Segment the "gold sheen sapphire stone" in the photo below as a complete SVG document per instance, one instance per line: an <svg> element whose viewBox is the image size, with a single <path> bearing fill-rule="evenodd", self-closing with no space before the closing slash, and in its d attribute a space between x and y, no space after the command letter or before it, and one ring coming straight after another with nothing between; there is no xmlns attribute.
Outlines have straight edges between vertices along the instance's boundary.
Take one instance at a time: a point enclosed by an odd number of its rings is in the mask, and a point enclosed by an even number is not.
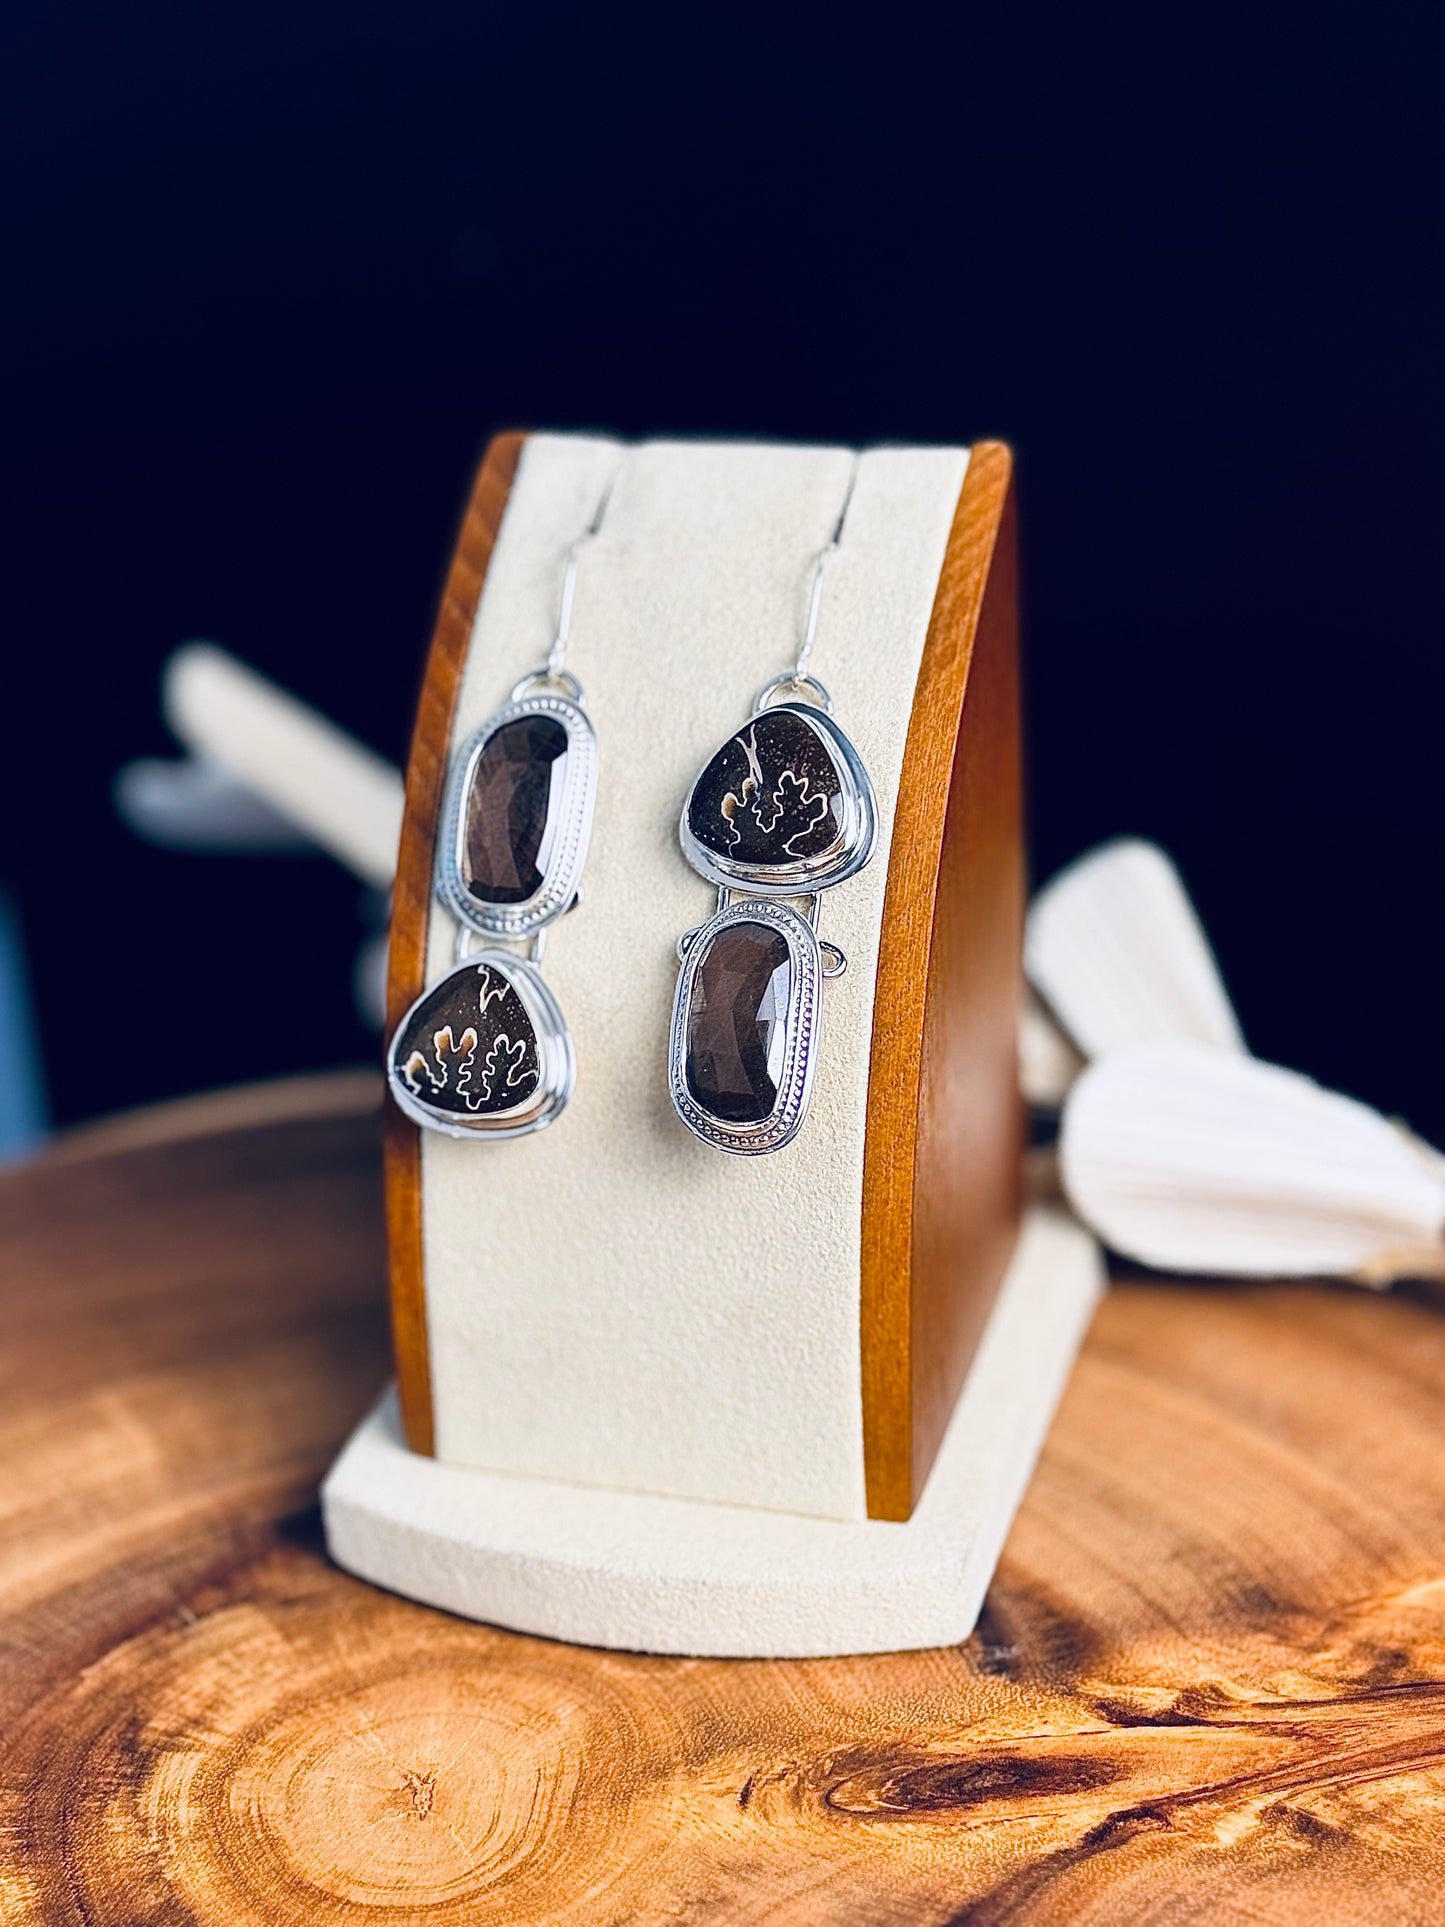
<svg viewBox="0 0 1445 1927"><path fill-rule="evenodd" d="M567 728L554 716L528 715L513 719L495 730L480 749L470 775L464 807L460 855L461 882L468 895L482 905L513 905L529 901L542 885L558 823L569 755Z"/></svg>
<svg viewBox="0 0 1445 1927"><path fill-rule="evenodd" d="M738 922L721 929L710 941L693 980L686 1018L684 1075L688 1092L702 1110L720 1122L732 1124L763 1124L777 1107L792 993L793 966L788 940L780 930L762 923Z"/></svg>

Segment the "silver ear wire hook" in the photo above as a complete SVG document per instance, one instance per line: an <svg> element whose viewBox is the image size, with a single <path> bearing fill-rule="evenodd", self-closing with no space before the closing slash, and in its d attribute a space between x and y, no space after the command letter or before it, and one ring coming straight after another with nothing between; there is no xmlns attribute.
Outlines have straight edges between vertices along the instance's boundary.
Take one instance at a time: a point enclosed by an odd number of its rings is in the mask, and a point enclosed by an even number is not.
<svg viewBox="0 0 1445 1927"><path fill-rule="evenodd" d="M555 636L547 656L545 673L549 680L559 679L563 672L570 632L579 563L582 552L598 534L613 492L618 471L614 470L607 481L590 524L569 546L565 557Z"/></svg>
<svg viewBox="0 0 1445 1927"><path fill-rule="evenodd" d="M800 686L808 682L808 666L815 641L821 606L824 579L828 564L838 551L845 523L856 485L860 463L859 455L855 452L843 502L830 539L816 557L803 633L791 680Z"/></svg>

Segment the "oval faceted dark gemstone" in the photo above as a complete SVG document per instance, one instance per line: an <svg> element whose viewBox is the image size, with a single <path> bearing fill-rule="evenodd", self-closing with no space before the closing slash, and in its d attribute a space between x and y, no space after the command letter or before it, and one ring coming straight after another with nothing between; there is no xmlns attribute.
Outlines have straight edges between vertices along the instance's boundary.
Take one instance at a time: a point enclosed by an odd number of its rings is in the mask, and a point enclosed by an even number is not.
<svg viewBox="0 0 1445 1927"><path fill-rule="evenodd" d="M838 841L842 811L842 782L830 750L818 732L797 712L781 707L761 713L724 745L699 775L688 802L688 827L698 842L717 855L751 865L784 864L825 854Z"/></svg>
<svg viewBox="0 0 1445 1927"><path fill-rule="evenodd" d="M465 801L461 843L461 878L468 893L481 903L505 905L528 901L542 885L564 783L568 751L567 730L556 717L541 715L520 717L501 726L488 738L475 763Z"/></svg>
<svg viewBox="0 0 1445 1927"><path fill-rule="evenodd" d="M788 939L767 924L739 923L725 927L713 938L693 980L687 1014L685 1072L687 1089L698 1104L712 1116L727 1123L763 1123L775 1109L786 1046L793 973Z"/></svg>
<svg viewBox="0 0 1445 1927"><path fill-rule="evenodd" d="M419 1003L391 1048L394 1072L417 1100L431 1109L462 1116L512 1110L534 1092L540 1070L536 1032L514 985L496 965L472 962L453 970Z"/></svg>

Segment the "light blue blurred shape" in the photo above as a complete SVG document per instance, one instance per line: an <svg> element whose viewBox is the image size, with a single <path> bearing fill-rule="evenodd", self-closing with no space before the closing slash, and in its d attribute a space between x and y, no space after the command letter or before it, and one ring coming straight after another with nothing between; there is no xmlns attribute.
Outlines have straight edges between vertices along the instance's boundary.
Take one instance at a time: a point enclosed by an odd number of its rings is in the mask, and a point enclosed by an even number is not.
<svg viewBox="0 0 1445 1927"><path fill-rule="evenodd" d="M40 1062L18 920L10 898L0 890L0 1162L16 1160L34 1151L45 1138L47 1117Z"/></svg>

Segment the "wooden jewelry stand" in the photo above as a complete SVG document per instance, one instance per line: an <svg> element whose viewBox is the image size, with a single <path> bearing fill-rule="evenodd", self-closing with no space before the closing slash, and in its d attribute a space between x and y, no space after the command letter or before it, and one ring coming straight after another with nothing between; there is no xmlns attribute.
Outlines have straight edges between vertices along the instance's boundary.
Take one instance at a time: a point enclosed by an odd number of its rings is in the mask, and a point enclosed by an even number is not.
<svg viewBox="0 0 1445 1927"><path fill-rule="evenodd" d="M676 813L693 775L788 656L808 569L835 516L852 460L846 451L502 437L480 471L445 591L413 741L391 934L392 1020L451 962L452 924L431 893L439 809L454 747L546 651L562 556L610 479L615 498L579 579L572 656L598 730L603 775L581 910L558 928L546 962L577 1042L578 1094L551 1130L509 1144L455 1143L388 1115L387 1190L399 1404L386 1401L353 1438L323 1491L329 1545L340 1563L387 1586L476 1617L595 1644L698 1653L827 1653L943 1643L966 1635L1100 1286L1093 1243L1066 1220L1032 1213L1020 1233L1016 1043L1023 902L1014 519L1006 448L877 450L861 457L844 543L830 571L816 660L878 789L881 834L872 867L830 895L828 933L849 955L849 976L826 990L814 1106L796 1143L769 1158L731 1159L692 1140L669 1112L664 1064L675 933L706 913L708 892L677 851Z"/></svg>

